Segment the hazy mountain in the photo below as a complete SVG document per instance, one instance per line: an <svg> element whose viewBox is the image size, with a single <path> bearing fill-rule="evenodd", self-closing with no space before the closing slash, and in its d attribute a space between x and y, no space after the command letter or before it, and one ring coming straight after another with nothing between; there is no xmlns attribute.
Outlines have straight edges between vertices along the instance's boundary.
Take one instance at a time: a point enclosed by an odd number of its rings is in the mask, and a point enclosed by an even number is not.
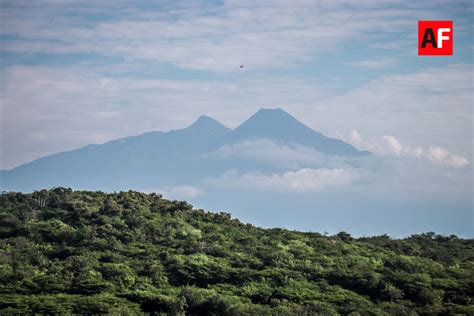
<svg viewBox="0 0 474 316"><path fill-rule="evenodd" d="M330 155L359 156L368 154L340 140L328 138L306 126L281 109L262 109L232 131L216 120L203 115L187 128L165 132L151 132L136 136L119 139L98 145L89 145L79 149L47 156L7 171L1 171L1 190L9 190L28 191L45 187L66 186L78 188L110 190L131 188L148 189L155 189L182 183L192 183L203 177L215 176L229 168L236 168L245 164L246 168L253 168L252 163L235 160L210 160L202 158L205 153L217 149L221 146L233 144L244 140L267 139L290 144L296 144L312 147L321 152Z"/></svg>
<svg viewBox="0 0 474 316"><path fill-rule="evenodd" d="M313 147L323 153L332 155L359 156L369 154L365 151L359 151L351 145L340 140L326 137L319 132L313 130L300 122L286 112L281 109L264 109L262 108L250 118L227 135L222 141L223 144L229 144L238 142L244 140L248 140L266 138L286 143L293 143Z"/></svg>

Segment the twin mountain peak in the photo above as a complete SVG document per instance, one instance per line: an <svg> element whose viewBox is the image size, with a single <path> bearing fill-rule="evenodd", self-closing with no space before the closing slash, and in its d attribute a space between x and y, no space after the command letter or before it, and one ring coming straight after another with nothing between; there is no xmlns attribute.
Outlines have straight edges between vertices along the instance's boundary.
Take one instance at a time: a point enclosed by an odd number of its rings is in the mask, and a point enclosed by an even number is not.
<svg viewBox="0 0 474 316"><path fill-rule="evenodd" d="M323 153L331 155L352 156L359 156L368 155L369 153L365 151L360 151L351 145L338 139L329 138L318 132L311 129L280 108L272 109L268 109L262 108L239 126L232 130L213 118L203 115L198 118L193 124L184 129L171 132L179 132L192 133L198 135L207 135L211 134L217 138L216 145L228 145L247 140L266 139L274 140L279 143L290 144L296 144L311 147Z"/></svg>
<svg viewBox="0 0 474 316"><path fill-rule="evenodd" d="M260 165L258 161L242 161L237 158L219 159L206 159L207 155L224 146L230 146L240 142L267 139L280 145L293 146L297 145L308 147L327 155L356 157L370 155L365 151L360 151L344 141L327 137L303 124L282 109L261 109L235 129L230 129L214 119L203 115L187 128L165 132L149 132L141 135L114 140L98 145L90 145L74 150L50 155L12 169L0 171L0 190L26 191L53 186L67 186L88 189L98 189L145 188L158 185L170 185L195 182L199 178L205 178L233 168L241 168L260 169L269 167Z"/></svg>

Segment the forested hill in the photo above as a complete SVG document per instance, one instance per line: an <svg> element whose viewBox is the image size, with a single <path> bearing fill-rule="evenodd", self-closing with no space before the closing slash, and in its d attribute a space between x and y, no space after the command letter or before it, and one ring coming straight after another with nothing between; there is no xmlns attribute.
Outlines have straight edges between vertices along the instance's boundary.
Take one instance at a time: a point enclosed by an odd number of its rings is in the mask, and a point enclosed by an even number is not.
<svg viewBox="0 0 474 316"><path fill-rule="evenodd" d="M345 233L329 236L278 229L264 229L242 223L225 213L212 213L194 209L188 203L166 200L157 195L130 191L110 194L57 188L28 194L5 193L0 196L0 314L39 313L61 314L72 313L115 313L136 314L143 312L202 315L293 315L298 314L319 315L414 315L418 314L435 315L474 314L474 241L428 233L394 241L386 236L356 239Z"/></svg>

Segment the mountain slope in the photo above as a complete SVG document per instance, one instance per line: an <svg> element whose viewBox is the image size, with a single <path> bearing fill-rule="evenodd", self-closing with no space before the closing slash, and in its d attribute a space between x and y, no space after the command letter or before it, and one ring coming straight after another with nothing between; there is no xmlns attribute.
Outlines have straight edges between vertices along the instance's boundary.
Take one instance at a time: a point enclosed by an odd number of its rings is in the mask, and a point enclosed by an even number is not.
<svg viewBox="0 0 474 316"><path fill-rule="evenodd" d="M311 129L297 120L286 112L281 109L264 109L262 108L250 118L227 135L221 142L225 144L235 143L240 141L265 138L287 143L292 143L312 147L323 153L332 155L355 156L360 156L367 155L369 152L359 151L351 145L340 140L326 137L322 134Z"/></svg>
<svg viewBox="0 0 474 316"><path fill-rule="evenodd" d="M131 188L146 190L154 190L183 183L191 184L205 177L216 176L228 169L244 166L249 170L263 168L254 162L235 160L203 160L203 155L224 145L233 144L240 141L265 138L279 142L309 146L325 154L349 156L362 156L367 154L340 140L328 138L302 124L281 109L271 110L262 109L233 131L229 129L217 121L207 116L202 116L187 128L165 132L150 132L137 136L118 139L99 145L90 145L74 150L51 155L7 171L0 171L0 190L30 191L38 188L63 186L87 189L116 190Z"/></svg>
<svg viewBox="0 0 474 316"><path fill-rule="evenodd" d="M264 229L242 223L225 213L211 213L194 209L187 202L168 201L155 194L144 194L132 191L109 194L57 188L28 194L10 193L0 195L0 315L32 314L119 314L140 315L144 313L179 315L469 315L474 313L472 298L474 267L472 263L474 245L472 240L463 240L455 236L445 237L429 233L398 240L383 236L356 239L343 232L333 236L277 229Z"/></svg>
<svg viewBox="0 0 474 316"><path fill-rule="evenodd" d="M180 178L180 169L183 169L183 177L187 172L181 166L204 150L208 150L215 142L229 132L229 129L220 123L206 116L202 116L187 128L165 132L151 132L136 136L115 140L99 145L89 145L75 150L47 156L8 171L2 171L0 175L2 181L0 187L4 190L11 190L30 191L36 188L60 186L70 186L78 188L99 188L105 190L113 190L130 187L157 188L153 185L169 183ZM161 179L156 179L159 173Z"/></svg>

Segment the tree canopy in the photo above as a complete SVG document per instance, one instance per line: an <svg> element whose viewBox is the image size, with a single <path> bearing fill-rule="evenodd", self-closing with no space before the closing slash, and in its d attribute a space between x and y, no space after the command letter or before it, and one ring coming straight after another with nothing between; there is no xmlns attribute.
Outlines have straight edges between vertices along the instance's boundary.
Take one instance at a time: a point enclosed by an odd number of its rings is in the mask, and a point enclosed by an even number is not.
<svg viewBox="0 0 474 316"><path fill-rule="evenodd" d="M133 191L114 193L75 191L63 187L26 194L18 193L4 193L0 195L0 314L39 313L59 314L78 313L102 314L109 313L138 314L244 315L437 315L474 314L474 240L426 233L403 239L393 239L385 235L372 237L356 238L345 232L332 236L309 232L300 232L277 228L265 229L242 223L227 213L214 213L194 208L186 202L167 200L156 194L146 194Z"/></svg>

